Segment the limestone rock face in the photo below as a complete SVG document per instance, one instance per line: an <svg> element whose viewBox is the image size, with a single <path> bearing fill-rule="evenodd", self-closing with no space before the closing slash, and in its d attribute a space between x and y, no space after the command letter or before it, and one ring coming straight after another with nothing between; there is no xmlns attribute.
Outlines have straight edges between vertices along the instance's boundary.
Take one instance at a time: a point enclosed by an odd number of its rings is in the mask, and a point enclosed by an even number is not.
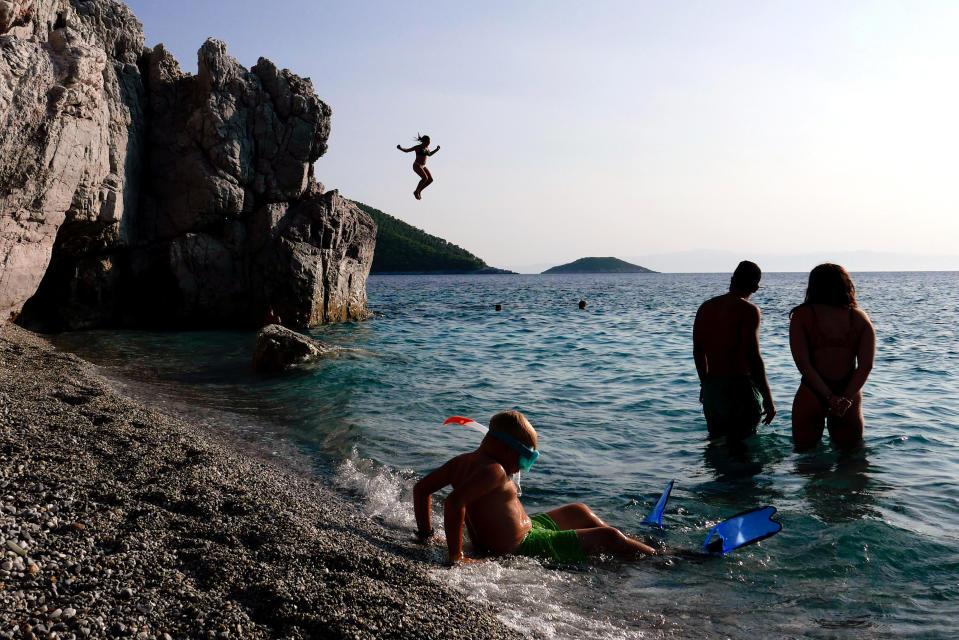
<svg viewBox="0 0 959 640"><path fill-rule="evenodd" d="M5 33L16 26L21 26L29 23L33 12L33 0L0 0L0 33Z"/></svg>
<svg viewBox="0 0 959 640"><path fill-rule="evenodd" d="M198 51L198 74L185 74L162 45L144 50L142 27L126 6L114 0L0 0L0 315L22 311L21 322L36 329L51 330L107 326L215 326L256 324L271 305L289 325L300 326L366 317L365 284L372 258L376 224L336 191L325 192L312 175L312 164L326 151L332 110L315 95L311 83L263 58L249 71L228 55L224 44L211 38Z"/></svg>
<svg viewBox="0 0 959 640"><path fill-rule="evenodd" d="M352 203L334 191L322 193L322 187L315 185L302 198L288 206L284 204L267 204L255 213L257 231L251 239L254 259L252 285L253 294L262 299L266 308L272 306L285 323L299 327L366 317L365 281L372 261L376 230L372 220Z"/></svg>
<svg viewBox="0 0 959 640"><path fill-rule="evenodd" d="M122 97L116 70L99 44L91 44L97 28L80 24L71 5L64 0L6 1L0 3L0 36L0 256L0 315L18 309L36 290L50 260L58 230L79 223L92 226L102 241L116 241L123 213L123 206L130 112ZM127 33L128 47L142 49L142 28L125 6L116 5L115 30ZM51 19L42 29L30 21L43 17ZM36 38L35 30L45 34L43 39ZM16 37L14 31L31 38Z"/></svg>
<svg viewBox="0 0 959 640"><path fill-rule="evenodd" d="M252 369L257 372L279 372L293 365L302 363L314 358L333 352L335 348L302 335L279 325L273 324L262 328L256 333L255 346L252 361Z"/></svg>

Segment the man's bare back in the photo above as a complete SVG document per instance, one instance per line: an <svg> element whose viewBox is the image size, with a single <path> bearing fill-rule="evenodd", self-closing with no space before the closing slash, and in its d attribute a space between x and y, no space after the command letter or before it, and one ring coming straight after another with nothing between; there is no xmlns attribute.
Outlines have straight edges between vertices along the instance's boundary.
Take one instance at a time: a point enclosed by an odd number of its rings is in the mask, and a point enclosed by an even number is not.
<svg viewBox="0 0 959 640"><path fill-rule="evenodd" d="M760 311L755 305L732 293L726 293L706 301L699 307L694 324L694 347L702 353L705 360L704 365L700 370L700 375L725 376L747 375L752 374L746 351L752 341L760 320ZM701 364L697 359L697 369Z"/></svg>
<svg viewBox="0 0 959 640"><path fill-rule="evenodd" d="M742 261L731 278L729 292L706 301L698 309L693 328L694 358L701 385L700 397L711 437L725 436L729 438L741 439L754 433L764 413L764 424L770 424L776 412L759 347L759 331L761 316L758 307L748 301L749 297L758 290L761 272L758 266L748 261Z"/></svg>

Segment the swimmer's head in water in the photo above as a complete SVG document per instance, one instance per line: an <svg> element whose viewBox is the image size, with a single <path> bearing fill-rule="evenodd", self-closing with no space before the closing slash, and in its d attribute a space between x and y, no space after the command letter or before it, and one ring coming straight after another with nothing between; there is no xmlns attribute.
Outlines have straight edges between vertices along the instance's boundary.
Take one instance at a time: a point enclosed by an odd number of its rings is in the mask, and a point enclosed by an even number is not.
<svg viewBox="0 0 959 640"><path fill-rule="evenodd" d="M578 304L579 309L585 309L586 307L586 301L584 300L580 300Z"/></svg>
<svg viewBox="0 0 959 640"><path fill-rule="evenodd" d="M494 308L495 308L496 311L501 311L502 309L502 305L500 304L496 304Z"/></svg>

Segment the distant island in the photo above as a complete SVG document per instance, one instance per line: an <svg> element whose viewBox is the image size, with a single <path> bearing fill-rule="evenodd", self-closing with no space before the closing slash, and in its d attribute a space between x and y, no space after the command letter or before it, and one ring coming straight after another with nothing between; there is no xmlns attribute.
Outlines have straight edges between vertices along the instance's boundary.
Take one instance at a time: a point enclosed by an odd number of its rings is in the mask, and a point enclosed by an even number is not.
<svg viewBox="0 0 959 640"><path fill-rule="evenodd" d="M656 273L656 272L641 266L629 263L614 257L585 257L569 263L553 267L543 272L543 274L559 274L582 273L586 274L607 273Z"/></svg>
<svg viewBox="0 0 959 640"><path fill-rule="evenodd" d="M362 210L371 216L377 225L376 242L371 273L414 274L512 274L516 272L488 266L483 260L462 248L443 239L429 234L386 213L361 202L352 201Z"/></svg>

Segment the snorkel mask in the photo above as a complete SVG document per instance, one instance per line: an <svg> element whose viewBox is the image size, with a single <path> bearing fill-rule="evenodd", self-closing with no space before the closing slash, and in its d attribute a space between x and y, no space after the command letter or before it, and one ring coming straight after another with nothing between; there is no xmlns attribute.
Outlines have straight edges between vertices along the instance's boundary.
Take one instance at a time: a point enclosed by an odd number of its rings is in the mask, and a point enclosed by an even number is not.
<svg viewBox="0 0 959 640"><path fill-rule="evenodd" d="M446 420L443 424L459 424L474 429L479 432L493 436L506 444L518 454L518 467L520 471L528 471L539 457L539 452L527 446L511 436L503 432L495 430L491 430L484 426L469 418L454 416Z"/></svg>
<svg viewBox="0 0 959 640"><path fill-rule="evenodd" d="M522 495L521 480L521 471L528 471L539 456L539 452L528 447L514 438L500 431L490 430L485 426L469 418L454 415L445 421L443 425L458 424L470 428L484 435L489 434L510 446L517 453L518 471L509 477L516 487L518 497Z"/></svg>
<svg viewBox="0 0 959 640"><path fill-rule="evenodd" d="M520 471L529 471L532 466L539 457L539 452L525 445L515 438L503 432L495 430L489 430L487 433L506 444L518 454L517 463Z"/></svg>

